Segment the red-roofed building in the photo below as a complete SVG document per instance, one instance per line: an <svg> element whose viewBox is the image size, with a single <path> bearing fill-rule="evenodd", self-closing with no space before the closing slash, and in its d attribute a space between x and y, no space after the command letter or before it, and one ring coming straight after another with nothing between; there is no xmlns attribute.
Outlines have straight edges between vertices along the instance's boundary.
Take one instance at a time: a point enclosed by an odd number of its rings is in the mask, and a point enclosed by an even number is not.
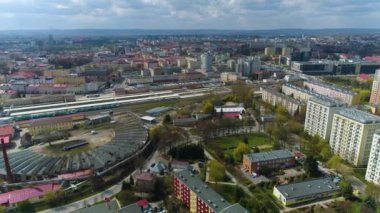
<svg viewBox="0 0 380 213"><path fill-rule="evenodd" d="M136 202L136 203L139 207L144 208L145 208L149 205L149 201L146 199L142 199Z"/></svg>
<svg viewBox="0 0 380 213"><path fill-rule="evenodd" d="M12 125L3 125L5 126L0 126L0 140L4 140L4 142L8 147L11 142L12 137L13 138L14 133L14 129Z"/></svg>
<svg viewBox="0 0 380 213"><path fill-rule="evenodd" d="M153 190L155 185L156 179L155 175L149 172L142 172L135 175L136 185L137 190L141 192L150 192Z"/></svg>
<svg viewBox="0 0 380 213"><path fill-rule="evenodd" d="M52 183L48 184L40 185L39 186L12 191L0 194L0 204L3 205L9 205L24 201L33 198L41 197L46 193L52 191L56 191L60 189L62 187L58 184Z"/></svg>

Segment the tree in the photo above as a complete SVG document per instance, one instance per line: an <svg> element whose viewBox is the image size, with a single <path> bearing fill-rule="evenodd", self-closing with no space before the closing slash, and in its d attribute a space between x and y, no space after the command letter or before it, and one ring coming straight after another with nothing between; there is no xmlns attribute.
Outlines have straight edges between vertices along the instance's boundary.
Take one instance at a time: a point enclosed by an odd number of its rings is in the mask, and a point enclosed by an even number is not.
<svg viewBox="0 0 380 213"><path fill-rule="evenodd" d="M17 204L17 211L20 212L35 212L34 206L27 200L23 201Z"/></svg>
<svg viewBox="0 0 380 213"><path fill-rule="evenodd" d="M353 189L352 184L345 180L342 180L339 184L339 185L341 192L342 196L347 199L350 199L352 197L353 193Z"/></svg>
<svg viewBox="0 0 380 213"><path fill-rule="evenodd" d="M272 173L272 169L268 167L264 166L263 165L259 171L260 174L264 176L268 176Z"/></svg>
<svg viewBox="0 0 380 213"><path fill-rule="evenodd" d="M52 192L47 192L44 196L44 200L48 203L52 205L53 204L57 201L56 197L55 192L51 191Z"/></svg>
<svg viewBox="0 0 380 213"><path fill-rule="evenodd" d="M373 197L369 196L370 197L367 197L364 201L362 205L362 211L360 212L375 212L375 211L377 208L377 203L375 199ZM369 211L365 211L366 209L371 210Z"/></svg>
<svg viewBox="0 0 380 213"><path fill-rule="evenodd" d="M219 162L215 160L211 160L209 163L209 176L213 181L218 182L223 181L225 177L225 169L224 165L223 165Z"/></svg>
<svg viewBox="0 0 380 213"><path fill-rule="evenodd" d="M316 177L320 176L320 172L318 168L318 164L316 159L315 158L311 156L307 156L304 163L304 169L306 173L307 174L312 177Z"/></svg>
<svg viewBox="0 0 380 213"><path fill-rule="evenodd" d="M253 152L255 153L259 153L260 151L260 149L256 146L254 147L253 148Z"/></svg>
<svg viewBox="0 0 380 213"><path fill-rule="evenodd" d="M339 167L343 161L343 159L337 155L334 155L334 157L333 155L327 163L327 166L332 169L339 169Z"/></svg>
<svg viewBox="0 0 380 213"><path fill-rule="evenodd" d="M369 182L366 187L365 191L367 195L373 198L376 202L377 203L379 203L380 199L380 186L377 185L371 182Z"/></svg>
<svg viewBox="0 0 380 213"><path fill-rule="evenodd" d="M166 114L163 120L163 125L171 125L172 123L172 119L170 115L168 114Z"/></svg>
<svg viewBox="0 0 380 213"><path fill-rule="evenodd" d="M239 143L239 144L235 149L233 153L234 158L236 162L241 162L244 154L248 154L251 151L249 146L247 144L243 143Z"/></svg>
<svg viewBox="0 0 380 213"><path fill-rule="evenodd" d="M93 192L100 190L103 186L103 182L104 183L102 178L96 175L91 175L89 179L91 186Z"/></svg>
<svg viewBox="0 0 380 213"><path fill-rule="evenodd" d="M214 110L214 106L211 100L206 100L204 101L203 101L201 110L204 114L205 113L211 114L213 111Z"/></svg>

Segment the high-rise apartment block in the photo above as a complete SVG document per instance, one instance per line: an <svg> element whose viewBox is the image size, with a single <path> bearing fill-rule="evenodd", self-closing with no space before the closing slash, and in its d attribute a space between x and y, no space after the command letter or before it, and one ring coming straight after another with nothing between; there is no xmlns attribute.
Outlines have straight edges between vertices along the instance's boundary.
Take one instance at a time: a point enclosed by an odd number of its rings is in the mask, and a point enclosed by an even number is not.
<svg viewBox="0 0 380 213"><path fill-rule="evenodd" d="M379 130L374 133L371 149L369 159L366 173L365 178L367 181L372 182L376 184L380 185L380 132Z"/></svg>
<svg viewBox="0 0 380 213"><path fill-rule="evenodd" d="M201 57L201 69L207 72L211 72L212 70L212 58L210 54L210 53L207 52L207 53L202 54Z"/></svg>
<svg viewBox="0 0 380 213"><path fill-rule="evenodd" d="M380 102L380 69L378 69L375 74L374 77L373 81L371 94L370 99L370 103L373 104L379 104Z"/></svg>
<svg viewBox="0 0 380 213"><path fill-rule="evenodd" d="M338 155L348 162L356 166L362 166L367 165L368 161L374 134L377 129L380 129L380 117L373 115L369 113L352 108L346 108L341 110L340 110L334 114L332 124L330 139L330 145L331 149L334 153Z"/></svg>
<svg viewBox="0 0 380 213"><path fill-rule="evenodd" d="M318 97L311 97L308 102L307 105L305 120L304 130L311 135L318 135L325 140L329 140L330 136L333 117L334 113L338 110L342 109L345 105L345 104L337 100L323 96Z"/></svg>

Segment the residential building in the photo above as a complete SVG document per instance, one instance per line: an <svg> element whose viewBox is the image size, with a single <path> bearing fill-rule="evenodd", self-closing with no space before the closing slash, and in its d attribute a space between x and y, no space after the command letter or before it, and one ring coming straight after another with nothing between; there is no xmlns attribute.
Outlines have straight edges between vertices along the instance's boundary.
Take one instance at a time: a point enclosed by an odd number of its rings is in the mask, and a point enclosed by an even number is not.
<svg viewBox="0 0 380 213"><path fill-rule="evenodd" d="M373 115L369 113L352 108L346 108L338 111L334 114L332 124L330 139L330 145L332 152L338 155L348 162L356 166L363 166L367 165L371 148L374 133L378 129L380 129L380 117Z"/></svg>
<svg viewBox="0 0 380 213"><path fill-rule="evenodd" d="M293 52L293 48L287 47L283 47L281 51L281 55L283 56L287 56L291 54Z"/></svg>
<svg viewBox="0 0 380 213"><path fill-rule="evenodd" d="M224 82L235 82L239 80L240 79L238 74L229 72L224 72L220 74L221 81Z"/></svg>
<svg viewBox="0 0 380 213"><path fill-rule="evenodd" d="M244 171L251 173L255 173L260 172L261 169L264 168L276 169L285 168L291 167L295 165L295 158L293 154L293 153L288 150L277 150L273 151L256 153L245 154L243 157L243 167Z"/></svg>
<svg viewBox="0 0 380 213"><path fill-rule="evenodd" d="M261 68L261 62L260 57L256 57L250 56L251 57L243 58L239 58L235 67L235 72L239 74L240 75L249 77L251 76L253 71L256 70L260 70Z"/></svg>
<svg viewBox="0 0 380 213"><path fill-rule="evenodd" d="M285 108L289 113L289 114L294 115L301 111L305 110L306 108L306 104L302 102L290 97L278 92L273 88L263 88L262 91L262 97L263 101L267 102L274 106L280 105L281 106Z"/></svg>
<svg viewBox="0 0 380 213"><path fill-rule="evenodd" d="M187 64L187 68L190 69L200 69L201 67L201 63L198 59L194 58L186 57Z"/></svg>
<svg viewBox="0 0 380 213"><path fill-rule="evenodd" d="M266 47L264 51L264 54L267 56L272 56L276 54L276 48L274 47Z"/></svg>
<svg viewBox="0 0 380 213"><path fill-rule="evenodd" d="M193 174L188 170L182 170L174 173L174 178L173 182L174 186L174 195L186 205L189 209L191 213L228 213L232 212L237 213L247 213L249 212L240 205L239 203L231 205L221 196L212 189L207 186L199 177Z"/></svg>
<svg viewBox="0 0 380 213"><path fill-rule="evenodd" d="M201 55L201 69L207 72L211 72L212 70L212 58L210 54L211 53L206 52Z"/></svg>
<svg viewBox="0 0 380 213"><path fill-rule="evenodd" d="M374 77L373 81L371 94L370 99L370 104L372 104L376 105L380 103L380 69L378 69L375 74Z"/></svg>
<svg viewBox="0 0 380 213"><path fill-rule="evenodd" d="M156 181L156 179L155 175L149 172L142 172L137 174L136 174L134 178L135 178L135 182L136 188L139 192L152 192L154 189Z"/></svg>
<svg viewBox="0 0 380 213"><path fill-rule="evenodd" d="M306 112L304 129L308 134L313 135L318 135L325 140L329 140L330 135L331 131L333 116L335 112L341 109L345 106L345 104L337 100L330 98L326 96L320 96L318 97L311 97L307 103L307 107Z"/></svg>
<svg viewBox="0 0 380 213"><path fill-rule="evenodd" d="M380 185L380 130L377 130L374 135L373 137L370 154L369 157L368 164L366 172L365 179L370 182Z"/></svg>
<svg viewBox="0 0 380 213"><path fill-rule="evenodd" d="M322 179L317 179L283 185L275 186L273 190L273 195L285 206L289 206L293 205L322 199L332 197L334 193L339 192L339 187L329 178L320 178Z"/></svg>
<svg viewBox="0 0 380 213"><path fill-rule="evenodd" d="M319 94L309 90L305 89L301 87L296 86L292 84L286 84L282 85L282 93L284 93L286 95L290 96L295 99L305 102L306 102L312 97L316 97L320 96Z"/></svg>
<svg viewBox="0 0 380 213"><path fill-rule="evenodd" d="M348 90L341 89L334 85L315 81L304 81L304 86L308 88L310 90L319 94L327 96L333 98L335 98L349 105L356 105L360 103L360 97L358 93Z"/></svg>

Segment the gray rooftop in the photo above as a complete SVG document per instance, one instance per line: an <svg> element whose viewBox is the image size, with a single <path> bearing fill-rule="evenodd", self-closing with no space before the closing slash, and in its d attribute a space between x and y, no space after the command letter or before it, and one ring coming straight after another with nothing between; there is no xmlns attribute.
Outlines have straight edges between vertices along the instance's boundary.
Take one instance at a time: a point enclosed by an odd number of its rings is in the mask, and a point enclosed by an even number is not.
<svg viewBox="0 0 380 213"><path fill-rule="evenodd" d="M288 200L317 194L324 193L334 192L339 190L339 187L329 178L320 178L322 179L318 179L310 180L302 182L287 184L285 185L275 186L280 193Z"/></svg>
<svg viewBox="0 0 380 213"><path fill-rule="evenodd" d="M333 90L346 94L353 95L358 95L357 93L350 90L348 90L342 89L337 86L333 84L329 84L324 82L316 81L307 81L306 83L306 81L303 83L307 84L305 83L316 85Z"/></svg>
<svg viewBox="0 0 380 213"><path fill-rule="evenodd" d="M225 201L223 197L207 186L198 176L194 175L188 170L182 170L184 171L175 172L174 174L187 186L194 192L196 193L198 197L202 199L204 202L208 203L208 205L218 213L225 212L229 212L227 211L222 211L229 207L234 206L229 203ZM246 213L247 211L242 207L241 206L240 211L234 211L234 213ZM238 210L238 207L234 207L234 209Z"/></svg>
<svg viewBox="0 0 380 213"><path fill-rule="evenodd" d="M281 97L295 104L301 105L305 103L298 100L284 94L276 91L274 88L263 88L262 91L267 91L269 93L278 97Z"/></svg>
<svg viewBox="0 0 380 213"><path fill-rule="evenodd" d="M326 96L318 95L320 96L312 97L309 100L322 105L324 106L331 107L342 107L346 105L342 102L336 99L331 98Z"/></svg>
<svg viewBox="0 0 380 213"><path fill-rule="evenodd" d="M256 153L251 153L247 155L252 162L256 162L272 160L278 159L289 158L293 156L292 152L291 152L288 150L277 150L273 151Z"/></svg>
<svg viewBox="0 0 380 213"><path fill-rule="evenodd" d="M119 208L118 204L117 204L116 200L113 200L107 203L103 203L97 204L93 206L81 209L74 211L74 213L91 213L95 212L110 213L116 213Z"/></svg>
<svg viewBox="0 0 380 213"><path fill-rule="evenodd" d="M118 213L141 213L143 212L140 206L137 205L137 203L133 203L118 210Z"/></svg>
<svg viewBox="0 0 380 213"><path fill-rule="evenodd" d="M345 108L340 110L336 113L350 119L354 120L360 123L366 124L375 123L380 123L380 117L354 108Z"/></svg>

